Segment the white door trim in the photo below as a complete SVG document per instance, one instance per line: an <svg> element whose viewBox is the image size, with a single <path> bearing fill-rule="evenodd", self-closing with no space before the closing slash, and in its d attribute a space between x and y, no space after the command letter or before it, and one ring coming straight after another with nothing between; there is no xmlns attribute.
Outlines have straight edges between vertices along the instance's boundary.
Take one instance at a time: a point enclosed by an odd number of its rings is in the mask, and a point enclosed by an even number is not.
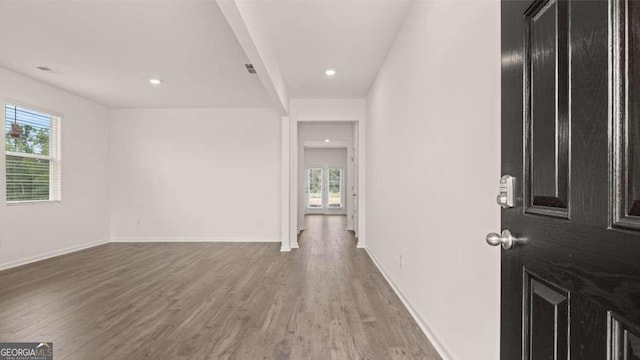
<svg viewBox="0 0 640 360"><path fill-rule="evenodd" d="M281 194L281 203L280 207L281 213L281 252L287 252L291 250L290 237L290 194L289 190L291 185L290 164L290 118L282 116L281 121L281 186L280 190Z"/></svg>

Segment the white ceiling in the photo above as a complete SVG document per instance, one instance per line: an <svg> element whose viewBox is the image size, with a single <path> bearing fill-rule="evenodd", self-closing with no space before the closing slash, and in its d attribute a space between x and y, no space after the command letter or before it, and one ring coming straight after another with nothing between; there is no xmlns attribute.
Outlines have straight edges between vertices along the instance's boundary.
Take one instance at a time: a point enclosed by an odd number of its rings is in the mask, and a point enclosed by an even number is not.
<svg viewBox="0 0 640 360"><path fill-rule="evenodd" d="M267 107L275 105L257 76L247 73L243 65L249 61L215 1L5 1L0 1L0 66L56 86L114 108L169 107ZM271 46L291 98L364 98L380 67L412 1L400 0L337 0L333 1L317 0L296 1L280 0L263 0L253 2L258 7L262 29ZM324 74L326 68L336 68L337 76L328 79ZM164 84L154 87L148 83L148 78L161 78ZM59 73L47 73L37 70L37 66L50 67Z"/></svg>
<svg viewBox="0 0 640 360"><path fill-rule="evenodd" d="M412 1L394 0L371 0L367 1L351 0L321 0L301 1L271 0L255 2L261 9L262 20L292 98L361 98L365 97L372 82L381 66ZM326 68L334 68L338 71L335 77L329 79L323 74Z"/></svg>
<svg viewBox="0 0 640 360"><path fill-rule="evenodd" d="M215 1L148 1L0 1L0 66L26 75L94 100L99 103L112 107L249 107L272 106L272 102L257 76L248 74L243 65L248 61ZM164 81L164 85L153 87L147 82L150 77L158 77ZM38 66L48 66L61 74L45 73L34 68Z"/></svg>

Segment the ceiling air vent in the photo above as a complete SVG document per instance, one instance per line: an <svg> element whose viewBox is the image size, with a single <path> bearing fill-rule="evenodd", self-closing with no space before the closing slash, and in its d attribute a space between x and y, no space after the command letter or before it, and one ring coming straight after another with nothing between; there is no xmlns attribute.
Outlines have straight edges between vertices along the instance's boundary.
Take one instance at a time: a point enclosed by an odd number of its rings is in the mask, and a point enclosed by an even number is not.
<svg viewBox="0 0 640 360"><path fill-rule="evenodd" d="M250 74L256 74L256 71L253 65L251 64L244 64L247 70Z"/></svg>
<svg viewBox="0 0 640 360"><path fill-rule="evenodd" d="M60 72L56 70L46 66L38 66L35 68L46 73L53 74L61 74Z"/></svg>

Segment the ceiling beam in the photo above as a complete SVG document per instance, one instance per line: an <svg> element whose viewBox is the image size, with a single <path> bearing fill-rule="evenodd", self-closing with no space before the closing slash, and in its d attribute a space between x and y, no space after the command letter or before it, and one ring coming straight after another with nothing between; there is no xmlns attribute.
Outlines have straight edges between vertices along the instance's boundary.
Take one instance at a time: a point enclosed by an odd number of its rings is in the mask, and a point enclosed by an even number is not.
<svg viewBox="0 0 640 360"><path fill-rule="evenodd" d="M254 67L267 92L273 99L277 107L283 116L287 116L289 112L289 98L287 88L273 51L265 29L261 21L259 12L254 2L235 0L217 0L217 3L244 51Z"/></svg>

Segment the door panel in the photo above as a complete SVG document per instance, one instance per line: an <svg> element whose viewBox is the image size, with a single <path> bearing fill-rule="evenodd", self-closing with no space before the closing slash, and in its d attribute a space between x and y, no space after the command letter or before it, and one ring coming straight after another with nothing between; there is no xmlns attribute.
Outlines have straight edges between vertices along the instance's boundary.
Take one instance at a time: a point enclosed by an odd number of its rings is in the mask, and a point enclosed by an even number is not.
<svg viewBox="0 0 640 360"><path fill-rule="evenodd" d="M568 50L567 3L559 0L542 0L534 3L525 13L524 45L525 63L525 113L526 149L525 186L527 205L527 212L544 214L552 216L568 217L569 123L568 94L569 73Z"/></svg>
<svg viewBox="0 0 640 360"><path fill-rule="evenodd" d="M640 350L640 210L633 209L640 198L640 64L640 2L618 0L604 1L567 1L563 0L513 1L503 0L502 8L502 172L516 177L516 207L502 209L502 228L510 230L517 239L512 250L502 250L501 359L636 359Z"/></svg>
<svg viewBox="0 0 640 360"><path fill-rule="evenodd" d="M613 83L612 100L615 105L613 109L614 153L615 172L614 185L615 202L614 209L614 225L636 229L640 229L640 124L637 120L640 115L640 62L638 56L640 52L640 3L633 1L617 1L612 4L612 21L614 35L612 41L614 49L612 79Z"/></svg>
<svg viewBox="0 0 640 360"><path fill-rule="evenodd" d="M567 291L560 289L537 278L525 271L525 293L524 297L525 303L525 338L530 339L525 345L525 358L537 360L548 359L567 359L569 342L569 295Z"/></svg>
<svg viewBox="0 0 640 360"><path fill-rule="evenodd" d="M611 348L610 347L611 360L640 360L640 333L637 328L631 327L622 320L619 320L617 316L611 313L609 314L610 324Z"/></svg>

